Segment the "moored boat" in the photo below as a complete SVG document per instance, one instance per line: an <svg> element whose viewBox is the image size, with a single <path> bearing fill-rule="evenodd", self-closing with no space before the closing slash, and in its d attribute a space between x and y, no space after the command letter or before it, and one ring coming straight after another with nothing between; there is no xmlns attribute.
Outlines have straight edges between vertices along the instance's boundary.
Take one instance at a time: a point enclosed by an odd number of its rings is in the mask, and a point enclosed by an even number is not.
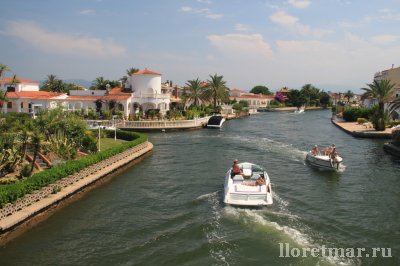
<svg viewBox="0 0 400 266"><path fill-rule="evenodd" d="M265 170L259 166L255 164L244 162L246 163L240 163L239 166L243 174L244 175L232 175L231 173L232 169L228 170L225 177L224 190L224 203L232 205L245 206L260 206L271 205L273 202L270 178Z"/></svg>
<svg viewBox="0 0 400 266"><path fill-rule="evenodd" d="M215 115L210 117L207 123L207 127L210 128L221 128L224 122L225 122L225 118L224 117L219 115Z"/></svg>

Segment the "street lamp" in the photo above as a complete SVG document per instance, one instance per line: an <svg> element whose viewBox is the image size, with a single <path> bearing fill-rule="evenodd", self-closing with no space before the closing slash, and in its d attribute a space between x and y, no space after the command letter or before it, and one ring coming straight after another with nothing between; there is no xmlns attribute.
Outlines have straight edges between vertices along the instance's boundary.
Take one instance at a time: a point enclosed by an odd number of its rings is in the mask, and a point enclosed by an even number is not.
<svg viewBox="0 0 400 266"><path fill-rule="evenodd" d="M118 116L114 115L112 117L114 129L114 141L116 141L116 130L117 132L116 123L116 117Z"/></svg>
<svg viewBox="0 0 400 266"><path fill-rule="evenodd" d="M101 126L101 121L98 121L98 151L100 152L101 151L100 146L100 142L101 136L100 132L101 128L100 124Z"/></svg>

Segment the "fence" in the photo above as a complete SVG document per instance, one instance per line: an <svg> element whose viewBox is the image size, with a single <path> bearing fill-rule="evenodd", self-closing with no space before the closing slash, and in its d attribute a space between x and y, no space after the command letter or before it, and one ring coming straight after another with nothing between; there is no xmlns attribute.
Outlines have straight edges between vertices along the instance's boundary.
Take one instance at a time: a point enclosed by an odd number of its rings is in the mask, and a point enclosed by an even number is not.
<svg viewBox="0 0 400 266"><path fill-rule="evenodd" d="M123 120L116 123L117 128L125 128L148 129L156 129L191 128L201 127L207 123L210 117L208 116L201 118L195 118L192 120L166 120L144 121L127 121ZM99 125L103 126L108 127L112 126L113 124L112 120L86 120L88 125Z"/></svg>

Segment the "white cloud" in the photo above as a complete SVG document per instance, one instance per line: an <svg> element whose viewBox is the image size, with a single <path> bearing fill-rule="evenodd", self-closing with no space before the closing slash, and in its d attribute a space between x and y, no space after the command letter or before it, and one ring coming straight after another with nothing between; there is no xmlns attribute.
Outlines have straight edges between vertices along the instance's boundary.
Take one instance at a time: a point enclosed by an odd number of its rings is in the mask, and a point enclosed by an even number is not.
<svg viewBox="0 0 400 266"><path fill-rule="evenodd" d="M105 40L97 38L66 34L50 32L36 24L31 22L13 21L15 22L9 22L5 31L6 34L19 39L41 51L60 54L73 55L92 57L120 57L126 54L126 50L111 40Z"/></svg>
<svg viewBox="0 0 400 266"><path fill-rule="evenodd" d="M288 0L288 3L293 6L297 8L302 9L308 7L311 3L311 1L309 0Z"/></svg>
<svg viewBox="0 0 400 266"><path fill-rule="evenodd" d="M96 11L92 9L88 9L84 10L80 10L78 13L82 15L87 15L94 14Z"/></svg>
<svg viewBox="0 0 400 266"><path fill-rule="evenodd" d="M294 16L292 16L288 14L284 11L278 11L276 12L270 16L270 20L276 24L287 29L292 31L293 32L304 35L311 35L315 37L320 37L326 34L333 32L332 30L319 28L317 29L312 29L310 26L301 24L298 18Z"/></svg>
<svg viewBox="0 0 400 266"><path fill-rule="evenodd" d="M197 0L197 2L205 4L210 4L213 2L209 0Z"/></svg>
<svg viewBox="0 0 400 266"><path fill-rule="evenodd" d="M195 9L189 6L182 6L179 11L182 12L197 14L199 14L207 18L214 19L221 19L223 16L223 14L215 13L210 10L211 9L205 8L199 9Z"/></svg>
<svg viewBox="0 0 400 266"><path fill-rule="evenodd" d="M260 57L268 58L272 57L273 53L271 48L269 44L264 40L261 34L248 34L250 35L242 34L228 34L224 35L210 35L206 38L218 49L224 54L229 57L233 58L242 57Z"/></svg>
<svg viewBox="0 0 400 266"><path fill-rule="evenodd" d="M373 36L371 37L371 41L376 44L381 45L385 45L390 44L398 40L399 40L399 36L395 35L383 34L385 35L381 35Z"/></svg>
<svg viewBox="0 0 400 266"><path fill-rule="evenodd" d="M184 7L181 7L180 11L183 12L191 12L193 10L192 7L186 6L182 6Z"/></svg>
<svg viewBox="0 0 400 266"><path fill-rule="evenodd" d="M382 20L387 20L400 21L400 13L395 10L393 10L388 8L384 8L380 10L379 9L379 14L381 14L377 17Z"/></svg>
<svg viewBox="0 0 400 266"><path fill-rule="evenodd" d="M245 24L236 23L238 24L235 24L235 30L238 31L247 31L251 28L247 25Z"/></svg>

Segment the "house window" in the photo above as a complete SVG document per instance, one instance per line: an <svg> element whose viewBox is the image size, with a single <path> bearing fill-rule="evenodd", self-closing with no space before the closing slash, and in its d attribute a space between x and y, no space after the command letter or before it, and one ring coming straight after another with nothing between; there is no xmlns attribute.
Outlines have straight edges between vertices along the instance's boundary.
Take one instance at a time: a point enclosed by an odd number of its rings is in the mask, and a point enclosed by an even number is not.
<svg viewBox="0 0 400 266"><path fill-rule="evenodd" d="M21 109L23 109L23 103L22 101L20 105Z"/></svg>
<svg viewBox="0 0 400 266"><path fill-rule="evenodd" d="M8 87L7 88L7 92L15 92L15 87L10 87L12 86Z"/></svg>
<svg viewBox="0 0 400 266"><path fill-rule="evenodd" d="M7 102L7 108L10 109L12 108L12 102Z"/></svg>

